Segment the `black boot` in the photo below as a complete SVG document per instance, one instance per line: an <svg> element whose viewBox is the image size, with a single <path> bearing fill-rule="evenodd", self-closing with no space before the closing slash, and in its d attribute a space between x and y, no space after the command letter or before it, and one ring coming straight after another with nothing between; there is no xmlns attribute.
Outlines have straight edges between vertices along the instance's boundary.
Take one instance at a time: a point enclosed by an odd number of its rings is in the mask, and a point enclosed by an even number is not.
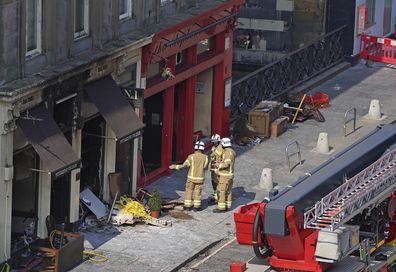
<svg viewBox="0 0 396 272"><path fill-rule="evenodd" d="M216 203L216 201L214 197L212 196L213 197L209 197L208 201L208 205L215 205Z"/></svg>
<svg viewBox="0 0 396 272"><path fill-rule="evenodd" d="M184 210L186 211L190 211L194 208L192 207L188 207L184 206Z"/></svg>
<svg viewBox="0 0 396 272"><path fill-rule="evenodd" d="M194 207L194 210L195 212L202 211L202 208L200 207Z"/></svg>

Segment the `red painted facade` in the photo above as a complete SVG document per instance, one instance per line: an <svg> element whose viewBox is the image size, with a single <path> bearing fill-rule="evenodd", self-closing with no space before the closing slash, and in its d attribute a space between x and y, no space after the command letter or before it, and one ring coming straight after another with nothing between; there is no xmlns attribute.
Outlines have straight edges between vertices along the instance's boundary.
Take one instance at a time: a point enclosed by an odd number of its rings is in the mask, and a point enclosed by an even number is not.
<svg viewBox="0 0 396 272"><path fill-rule="evenodd" d="M149 65L153 63L166 63L166 67L170 68L175 78L168 80L163 79L160 74L147 80L144 95L145 99L159 93L163 93L162 147L161 166L143 178L142 173L138 173L138 187L144 186L164 175L170 174L168 167L172 161L174 121L175 109L175 88L177 84L182 90L177 97L178 108L177 119L178 119L176 157L180 161L184 160L193 150L192 141L194 133L195 107L195 99L197 75L213 67L212 105L211 124L212 133L217 133L223 136L227 136L229 132L229 120L230 110L224 106L224 98L225 80L230 79L232 75L232 49L233 33L236 21L236 14L245 0L230 0L194 17L165 29L155 34L150 44L142 48L142 78L146 77ZM209 51L197 54L197 43L209 38L212 42ZM176 69L176 53L184 51L184 62L181 68Z"/></svg>

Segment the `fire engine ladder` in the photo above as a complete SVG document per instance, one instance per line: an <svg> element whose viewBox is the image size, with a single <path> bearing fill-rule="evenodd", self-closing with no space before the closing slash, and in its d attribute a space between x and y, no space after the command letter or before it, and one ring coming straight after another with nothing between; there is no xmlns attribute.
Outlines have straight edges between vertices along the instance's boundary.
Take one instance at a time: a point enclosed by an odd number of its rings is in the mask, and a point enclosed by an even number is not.
<svg viewBox="0 0 396 272"><path fill-rule="evenodd" d="M388 152L372 164L350 179L347 179L343 184L320 200L310 209L304 213L304 228L321 229L328 229L333 231L351 219L365 209L382 201L396 190L396 147Z"/></svg>

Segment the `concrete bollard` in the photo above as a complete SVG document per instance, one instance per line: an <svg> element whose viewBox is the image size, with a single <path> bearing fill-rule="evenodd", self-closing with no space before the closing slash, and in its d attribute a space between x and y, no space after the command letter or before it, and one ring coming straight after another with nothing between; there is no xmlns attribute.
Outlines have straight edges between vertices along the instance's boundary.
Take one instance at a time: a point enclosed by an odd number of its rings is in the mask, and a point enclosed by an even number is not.
<svg viewBox="0 0 396 272"><path fill-rule="evenodd" d="M262 171L261 177L260 179L259 186L258 186L260 189L267 190L269 191L273 189L272 168L264 168Z"/></svg>
<svg viewBox="0 0 396 272"><path fill-rule="evenodd" d="M317 143L316 151L321 154L329 154L330 150L329 144L328 133L324 132L321 132L319 135Z"/></svg>
<svg viewBox="0 0 396 272"><path fill-rule="evenodd" d="M376 120L380 120L381 118L380 104L379 100L373 99L375 100L371 100L370 105L368 116L369 119Z"/></svg>

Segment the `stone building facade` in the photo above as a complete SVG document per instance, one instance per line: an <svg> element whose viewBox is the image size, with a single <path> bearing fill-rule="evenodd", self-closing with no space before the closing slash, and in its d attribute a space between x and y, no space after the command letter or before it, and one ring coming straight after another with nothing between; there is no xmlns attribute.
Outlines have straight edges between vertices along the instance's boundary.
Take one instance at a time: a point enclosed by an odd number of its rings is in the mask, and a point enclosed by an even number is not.
<svg viewBox="0 0 396 272"><path fill-rule="evenodd" d="M138 176L141 171L142 132L144 127L143 93L146 86L146 76L147 64L142 63L144 48L150 45L156 33L214 8L225 1L180 0L0 0L0 252L0 263L10 258L23 244L20 238L29 226L33 230L32 239L47 237L46 218L50 215L57 223L66 222L71 228L79 222L80 191L88 188L105 202L109 202L114 193L110 184L112 178L122 180L115 189L132 194L136 192Z"/></svg>

